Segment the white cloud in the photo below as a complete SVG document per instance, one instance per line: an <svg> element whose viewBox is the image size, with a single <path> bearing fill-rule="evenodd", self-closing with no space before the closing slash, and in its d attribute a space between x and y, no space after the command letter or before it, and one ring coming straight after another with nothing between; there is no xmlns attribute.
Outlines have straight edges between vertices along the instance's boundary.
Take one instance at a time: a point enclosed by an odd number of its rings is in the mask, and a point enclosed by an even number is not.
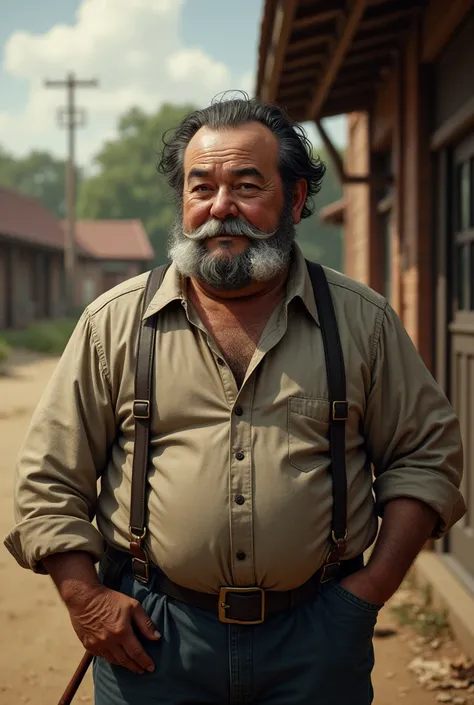
<svg viewBox="0 0 474 705"><path fill-rule="evenodd" d="M18 31L10 37L5 46L3 70L9 75L28 81L29 89L27 105L18 112L0 111L0 125L3 145L17 153L24 153L32 147L48 149L59 155L64 155L66 136L58 135L55 113L66 101L66 89L45 89L44 79L61 80L71 70L81 79L98 78L100 88L84 88L77 91L77 105L86 109L88 114L87 124L78 135L77 159L81 163L88 163L103 141L113 134L117 118L128 107L137 104L146 110L154 110L164 101L205 104L221 91L237 88L253 93L254 77L250 74L233 75L225 64L215 60L199 48L183 46L178 32L183 0L82 0L73 25L55 25L41 36Z"/></svg>

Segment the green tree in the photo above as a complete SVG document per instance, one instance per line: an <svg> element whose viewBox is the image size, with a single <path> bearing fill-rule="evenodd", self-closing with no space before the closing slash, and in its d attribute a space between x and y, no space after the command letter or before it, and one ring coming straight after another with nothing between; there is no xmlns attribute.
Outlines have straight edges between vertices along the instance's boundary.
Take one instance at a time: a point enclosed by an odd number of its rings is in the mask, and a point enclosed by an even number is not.
<svg viewBox="0 0 474 705"><path fill-rule="evenodd" d="M166 262L166 249L169 230L175 216L175 208L172 194L164 179L155 171L164 133L177 125L184 115L194 108L190 105L177 106L166 104L156 114L148 115L139 108L132 108L119 119L117 138L105 144L94 160L99 170L97 175L83 182L79 191L78 208L78 218L137 218L142 221L154 248L156 264Z"/></svg>
<svg viewBox="0 0 474 705"><path fill-rule="evenodd" d="M7 187L36 198L49 210L60 219L64 218L66 213L65 200L66 166L64 161L56 158L47 152L41 151L33 151L25 157L17 158L0 148L0 186ZM76 170L76 178L80 185L82 175L80 170Z"/></svg>

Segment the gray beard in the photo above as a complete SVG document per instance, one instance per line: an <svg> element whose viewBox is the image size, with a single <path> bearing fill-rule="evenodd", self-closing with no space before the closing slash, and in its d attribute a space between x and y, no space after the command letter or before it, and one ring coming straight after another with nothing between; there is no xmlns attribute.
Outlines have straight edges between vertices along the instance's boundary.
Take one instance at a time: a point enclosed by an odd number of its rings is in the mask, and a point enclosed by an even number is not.
<svg viewBox="0 0 474 705"><path fill-rule="evenodd" d="M284 272L290 261L292 247L296 236L291 210L291 203L287 202L284 206L278 227L273 233L265 233L253 227L247 222L237 218L230 218L223 221L212 219L196 230L189 233L184 232L182 214L178 214L170 235L168 254L180 273L184 276L196 278L215 289L225 291L243 289L254 281L266 282ZM246 251L240 254L234 255L224 245L214 252L209 252L204 243L207 238L218 235L246 236L250 242Z"/></svg>

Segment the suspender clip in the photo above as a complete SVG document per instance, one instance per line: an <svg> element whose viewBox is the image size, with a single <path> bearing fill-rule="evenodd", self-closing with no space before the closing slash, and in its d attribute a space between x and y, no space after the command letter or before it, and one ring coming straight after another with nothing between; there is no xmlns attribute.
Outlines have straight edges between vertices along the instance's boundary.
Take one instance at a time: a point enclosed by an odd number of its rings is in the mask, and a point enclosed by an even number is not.
<svg viewBox="0 0 474 705"><path fill-rule="evenodd" d="M346 421L348 418L348 401L333 401L332 406L332 420L337 421Z"/></svg>

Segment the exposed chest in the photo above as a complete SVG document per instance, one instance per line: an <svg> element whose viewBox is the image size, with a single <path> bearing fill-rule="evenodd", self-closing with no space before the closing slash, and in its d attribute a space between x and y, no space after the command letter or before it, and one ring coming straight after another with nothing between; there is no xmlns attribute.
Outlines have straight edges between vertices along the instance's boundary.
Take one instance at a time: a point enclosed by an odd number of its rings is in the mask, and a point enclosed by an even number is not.
<svg viewBox="0 0 474 705"><path fill-rule="evenodd" d="M243 326L231 317L221 317L217 316L208 318L208 329L230 367L240 388L262 333L266 324L266 320L258 320L247 323Z"/></svg>
<svg viewBox="0 0 474 705"><path fill-rule="evenodd" d="M265 327L274 306L265 306L252 311L250 309L244 313L233 310L226 307L218 308L208 308L196 297L191 296L193 304L200 318L234 374L237 385L241 386L248 368Z"/></svg>

